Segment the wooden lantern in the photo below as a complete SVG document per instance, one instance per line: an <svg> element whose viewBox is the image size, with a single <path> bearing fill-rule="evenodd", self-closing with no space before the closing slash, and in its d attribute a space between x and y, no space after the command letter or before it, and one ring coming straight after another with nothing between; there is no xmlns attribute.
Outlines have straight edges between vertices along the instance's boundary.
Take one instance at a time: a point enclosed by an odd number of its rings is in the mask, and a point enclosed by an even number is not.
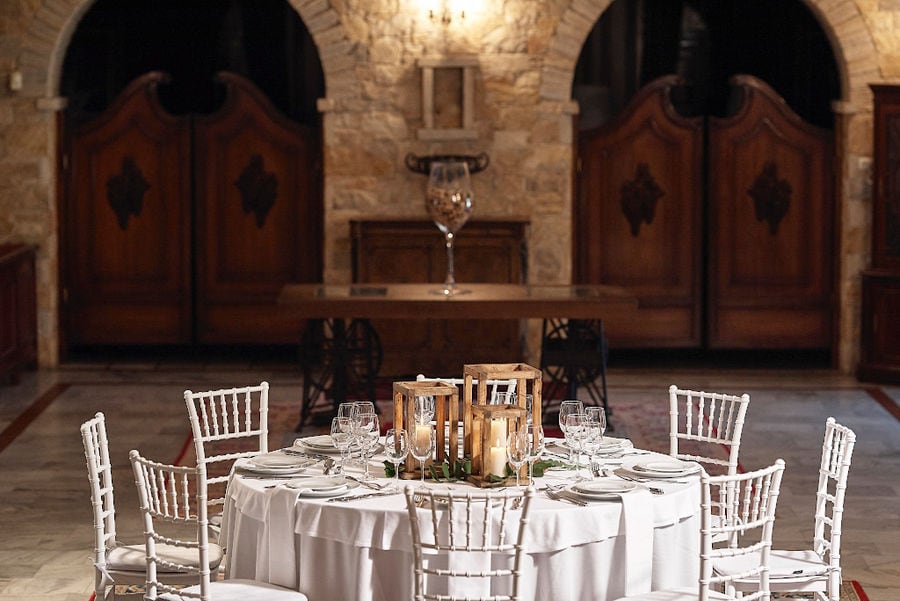
<svg viewBox="0 0 900 601"><path fill-rule="evenodd" d="M472 406L489 405L491 400L488 396L489 381L506 380L516 380L517 405L524 410L526 406L526 395L532 395L532 423L540 425L542 417L541 412L542 370L523 363L513 363L511 364L473 364L464 366L463 402L464 438L464 453L468 456L472 457L473 442L470 435L472 431Z"/></svg>
<svg viewBox="0 0 900 601"><path fill-rule="evenodd" d="M507 434L518 431L525 423L526 412L523 408L513 405L473 405L472 410L472 436L473 446L471 455L472 473L468 480L482 487L508 484L506 471L507 459ZM497 477L504 479L498 482Z"/></svg>
<svg viewBox="0 0 900 601"><path fill-rule="evenodd" d="M459 407L458 388L454 385L444 382L407 381L393 383L394 407L394 429L406 428L411 446L417 433L417 425L415 421L415 398L422 396L435 396L435 413L436 447L432 459L426 462L426 468L435 460L440 462L446 460L452 463L459 457ZM406 479L420 478L419 463L410 453L406 459L405 470L400 476ZM446 437L449 436L449 445Z"/></svg>

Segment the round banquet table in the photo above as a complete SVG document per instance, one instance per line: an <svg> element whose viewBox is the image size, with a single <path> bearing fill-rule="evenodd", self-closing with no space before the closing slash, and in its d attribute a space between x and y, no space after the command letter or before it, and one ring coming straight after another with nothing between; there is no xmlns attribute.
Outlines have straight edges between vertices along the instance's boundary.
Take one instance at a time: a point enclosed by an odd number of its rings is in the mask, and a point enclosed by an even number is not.
<svg viewBox="0 0 900 601"><path fill-rule="evenodd" d="M229 483L219 542L226 548L226 578L251 578L298 590L312 598L333 601L393 601L413 598L413 558L409 519L402 493L338 503L300 495L300 491L278 484L285 481L243 476L237 470ZM664 489L665 495L651 495L643 485L613 501L592 502L584 507L548 498L542 491L535 495L532 505L520 591L522 599L566 601L602 601L654 589L696 585L698 576L699 528L699 476L679 477L677 482L653 481L652 486ZM535 487L540 491L548 481L574 477L574 471L552 471L544 478L535 478ZM474 489L470 483L425 483L429 486ZM511 565L511 555L486 558L494 565ZM372 474L383 474L382 458L375 456L371 463ZM491 593L506 592L504 583L493 583ZM360 474L363 467L348 465L347 474ZM364 494L372 491L359 486L351 494ZM402 485L418 485L417 481L400 481Z"/></svg>

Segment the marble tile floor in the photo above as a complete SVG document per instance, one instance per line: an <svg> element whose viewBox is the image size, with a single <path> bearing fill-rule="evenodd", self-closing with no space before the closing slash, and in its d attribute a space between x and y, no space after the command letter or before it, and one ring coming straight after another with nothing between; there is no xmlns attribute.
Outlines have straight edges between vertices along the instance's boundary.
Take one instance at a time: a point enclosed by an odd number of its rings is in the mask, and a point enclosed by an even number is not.
<svg viewBox="0 0 900 601"><path fill-rule="evenodd" d="M174 461L185 442L188 429L182 395L184 389L200 390L269 381L273 398L299 398L302 381L291 364L189 361L86 362L24 374L20 384L0 386L0 601L88 601L93 586L91 513L78 425L97 411L106 413L110 433L120 535L132 541L139 528L136 497L126 453L132 448L161 461ZM851 471L844 522L843 564L846 578L860 581L871 601L900 601L900 387L869 386L827 370L644 369L618 368L609 373L610 398L614 410L617 394L667 403L667 386L673 384L696 389L751 393L751 404L741 450L741 463L751 470L783 456L787 465L775 532L776 546L801 548L810 545L815 484L825 418L831 415L855 430L859 438Z"/></svg>

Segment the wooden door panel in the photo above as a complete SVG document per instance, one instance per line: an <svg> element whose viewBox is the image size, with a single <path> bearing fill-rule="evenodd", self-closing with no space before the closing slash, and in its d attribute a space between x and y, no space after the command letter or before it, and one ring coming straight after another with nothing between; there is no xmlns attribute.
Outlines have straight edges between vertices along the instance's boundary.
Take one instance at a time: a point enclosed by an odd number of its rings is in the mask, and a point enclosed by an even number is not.
<svg viewBox="0 0 900 601"><path fill-rule="evenodd" d="M70 344L182 343L190 341L190 225L189 122L169 115L159 106L156 91L165 76L153 72L134 81L102 117L73 133L68 149L68 200L65 212L66 311L67 335Z"/></svg>
<svg viewBox="0 0 900 601"><path fill-rule="evenodd" d="M737 114L727 119L710 119L709 134L710 253L709 340L710 347L755 347L761 344L774 347L826 348L831 341L832 239L832 158L830 133L804 123L765 83L748 76L739 76L734 83L741 88L744 102Z"/></svg>
<svg viewBox="0 0 900 601"><path fill-rule="evenodd" d="M197 172L197 249L198 341L204 343L233 342L264 343L288 343L298 341L303 322L276 310L275 300L282 286L290 282L313 282L319 279L321 221L311 166L319 164L311 131L285 119L251 83L235 75L219 74L229 89L224 107L215 114L195 121L195 149Z"/></svg>
<svg viewBox="0 0 900 601"><path fill-rule="evenodd" d="M666 77L651 83L636 96L621 116L607 126L583 134L578 145L581 163L574 231L577 282L628 287L639 299L641 306L625 319L604 321L606 332L612 344L619 346L696 346L700 344L700 255L703 238L701 224L703 130L701 121L684 119L676 114L670 100L671 89L679 83L675 77Z"/></svg>

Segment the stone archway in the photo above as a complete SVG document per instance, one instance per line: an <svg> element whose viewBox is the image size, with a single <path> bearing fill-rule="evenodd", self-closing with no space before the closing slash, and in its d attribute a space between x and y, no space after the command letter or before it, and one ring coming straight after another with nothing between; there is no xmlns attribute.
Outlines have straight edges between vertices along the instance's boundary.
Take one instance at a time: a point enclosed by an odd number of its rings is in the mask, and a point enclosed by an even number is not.
<svg viewBox="0 0 900 601"><path fill-rule="evenodd" d="M845 373L852 373L859 358L859 318L861 302L859 272L867 261L870 243L868 228L860 235L857 224L870 222L870 198L861 196L852 197L849 190L867 189L869 155L855 154L849 140L871 138L871 122L865 118L854 118L858 114L871 112L871 93L867 83L881 79L877 49L867 22L853 1L803 0L819 22L831 42L840 76L841 99L833 104L837 116L835 128L835 149L840 162L835 185L837 193L836 230L839 245L835 295L836 317L836 366ZM600 0L589 4L572 0L562 13L559 25L549 44L541 75L541 96L544 101L573 103L571 93L575 67L588 34L612 0Z"/></svg>

